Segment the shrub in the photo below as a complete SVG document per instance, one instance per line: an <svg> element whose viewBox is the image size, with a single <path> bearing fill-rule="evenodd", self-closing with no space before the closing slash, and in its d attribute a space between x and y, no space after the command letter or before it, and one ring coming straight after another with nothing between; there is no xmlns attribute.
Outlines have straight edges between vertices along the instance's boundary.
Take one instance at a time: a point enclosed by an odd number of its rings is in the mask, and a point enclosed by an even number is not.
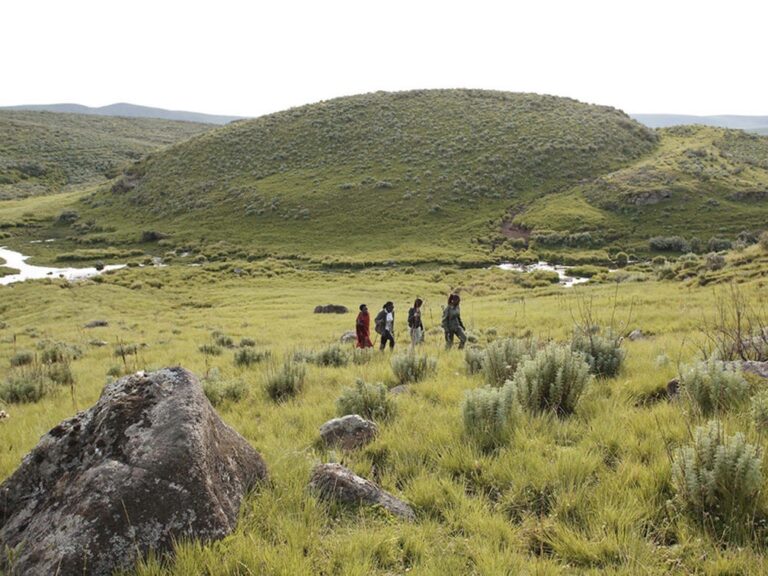
<svg viewBox="0 0 768 576"><path fill-rule="evenodd" d="M420 381L436 371L437 360L424 355L417 355L414 350L410 350L404 354L394 355L391 360L391 367L396 378L400 384Z"/></svg>
<svg viewBox="0 0 768 576"><path fill-rule="evenodd" d="M516 370L513 381L517 388L518 398L522 406L532 412L552 411L560 415L572 413L589 380L589 365L580 353L573 352L567 348L556 344L550 344L532 358L524 360Z"/></svg>
<svg viewBox="0 0 768 576"><path fill-rule="evenodd" d="M712 359L708 361L702 361L682 367L680 378L680 384L690 397L698 406L703 414L709 415L721 410L725 410L745 400L749 393L749 386L740 372L728 368L724 362Z"/></svg>
<svg viewBox="0 0 768 576"><path fill-rule="evenodd" d="M74 384L74 378L69 363L64 362L50 365L47 370L47 377L53 382L60 385L67 386Z"/></svg>
<svg viewBox="0 0 768 576"><path fill-rule="evenodd" d="M334 344L314 355L314 362L319 366L341 367L346 366L349 362L349 354L338 344Z"/></svg>
<svg viewBox="0 0 768 576"><path fill-rule="evenodd" d="M248 338L242 338L240 341L239 345L241 348L250 347L255 347L256 343L254 339Z"/></svg>
<svg viewBox="0 0 768 576"><path fill-rule="evenodd" d="M605 334L587 332L577 328L573 333L571 345L571 350L583 354L584 358L589 364L590 372L598 376L613 377L618 373L626 353L620 346L622 339L609 331Z"/></svg>
<svg viewBox="0 0 768 576"><path fill-rule="evenodd" d="M751 404L751 417L757 429L762 432L768 431L768 390L763 390L753 398Z"/></svg>
<svg viewBox="0 0 768 576"><path fill-rule="evenodd" d="M475 346L471 346L465 349L465 360L467 372L469 374L474 374L483 371L483 368L485 353L481 348Z"/></svg>
<svg viewBox="0 0 768 576"><path fill-rule="evenodd" d="M690 249L690 245L684 238L677 236L666 237L658 236L649 239L649 250L656 251L688 252Z"/></svg>
<svg viewBox="0 0 768 576"><path fill-rule="evenodd" d="M667 262L666 258L663 256L656 256L651 260L651 264L656 267L662 266L666 264Z"/></svg>
<svg viewBox="0 0 768 576"><path fill-rule="evenodd" d="M212 344L206 344L199 346L199 350L202 354L207 355L214 356L218 356L222 354L222 350L219 346Z"/></svg>
<svg viewBox="0 0 768 576"><path fill-rule="evenodd" d="M248 389L244 382L238 380L223 382L217 379L205 379L203 382L203 389L206 396L213 406L218 406L227 400L234 402L238 402L248 394Z"/></svg>
<svg viewBox="0 0 768 576"><path fill-rule="evenodd" d="M760 235L758 241L760 246L763 250L768 251L768 229L767 231L763 231Z"/></svg>
<svg viewBox="0 0 768 576"><path fill-rule="evenodd" d="M338 416L356 414L371 420L385 420L393 416L396 408L394 403L388 395L386 387L382 384L367 384L362 379L358 379L354 387L346 388L342 391L342 395L336 400L336 412Z"/></svg>
<svg viewBox="0 0 768 576"><path fill-rule="evenodd" d="M0 400L9 403L29 403L36 402L48 393L49 389L44 379L39 375L21 374L19 375L9 375L0 386Z"/></svg>
<svg viewBox="0 0 768 576"><path fill-rule="evenodd" d="M741 432L729 437L724 434L719 421L710 421L707 426L696 428L692 444L678 449L673 457L672 470L672 480L677 499L688 512L705 527L714 529L718 534L738 538L744 535L744 530L750 530L750 516L762 484L761 455L759 450L746 442Z"/></svg>
<svg viewBox="0 0 768 576"><path fill-rule="evenodd" d="M462 406L463 421L465 434L476 442L484 450L496 448L504 444L508 438L510 432L516 424L520 413L516 387L512 382L508 382L503 387L499 388L488 386L481 388L467 391Z"/></svg>
<svg viewBox="0 0 768 576"><path fill-rule="evenodd" d="M276 401L281 401L297 395L303 388L306 376L306 368L305 364L291 360L286 360L281 369L268 375L266 383L266 391L270 398Z"/></svg>
<svg viewBox="0 0 768 576"><path fill-rule="evenodd" d="M373 348L361 349L353 349L352 356L351 356L353 364L357 365L361 365L369 363L374 357L374 352Z"/></svg>
<svg viewBox="0 0 768 576"><path fill-rule="evenodd" d="M705 257L705 265L708 270L714 271L719 270L725 267L725 258L723 255L716 252L709 252Z"/></svg>
<svg viewBox="0 0 768 576"><path fill-rule="evenodd" d="M216 345L223 348L230 348L234 347L234 343L233 339L229 336L225 334L218 332L214 332L212 336Z"/></svg>
<svg viewBox="0 0 768 576"><path fill-rule="evenodd" d="M710 252L716 252L728 250L732 249L732 244L731 240L723 238L713 237L707 242L707 247Z"/></svg>
<svg viewBox="0 0 768 576"><path fill-rule="evenodd" d="M249 348L241 348L234 353L234 364L237 366L250 366L261 362L271 357L271 351L256 351Z"/></svg>
<svg viewBox="0 0 768 576"><path fill-rule="evenodd" d="M495 341L486 348L483 365L486 383L491 386L499 387L507 380L512 378L520 362L527 356L533 356L536 347L534 342L530 340L508 338Z"/></svg>
<svg viewBox="0 0 768 576"><path fill-rule="evenodd" d="M29 351L24 351L14 354L10 359L10 365L13 367L17 367L26 366L32 364L34 360L34 354Z"/></svg>
<svg viewBox="0 0 768 576"><path fill-rule="evenodd" d="M624 252L618 252L614 257L614 263L619 267L624 267L628 265L629 259L628 255Z"/></svg>

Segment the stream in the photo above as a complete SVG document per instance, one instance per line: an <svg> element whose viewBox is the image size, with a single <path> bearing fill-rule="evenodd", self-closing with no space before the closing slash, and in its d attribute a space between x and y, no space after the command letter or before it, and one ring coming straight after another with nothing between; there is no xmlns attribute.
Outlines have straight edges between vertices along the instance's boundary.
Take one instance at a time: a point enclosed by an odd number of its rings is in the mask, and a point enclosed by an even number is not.
<svg viewBox="0 0 768 576"><path fill-rule="evenodd" d="M567 288L573 287L575 285L588 282L590 279L586 277L578 277L568 275L569 266L552 265L546 262L541 261L530 265L511 263L504 263L497 266L501 269L522 272L532 272L538 270L553 271L557 273L560 279L559 284Z"/></svg>
<svg viewBox="0 0 768 576"><path fill-rule="evenodd" d="M18 273L4 276L0 276L0 285L6 285L31 279L52 278L64 278L68 280L81 279L97 275L103 272L122 268L126 265L107 265L102 270L98 270L94 267L84 268L55 268L30 265L24 262L30 257L0 246L0 260L5 260L5 264L0 265L9 268L18 270Z"/></svg>

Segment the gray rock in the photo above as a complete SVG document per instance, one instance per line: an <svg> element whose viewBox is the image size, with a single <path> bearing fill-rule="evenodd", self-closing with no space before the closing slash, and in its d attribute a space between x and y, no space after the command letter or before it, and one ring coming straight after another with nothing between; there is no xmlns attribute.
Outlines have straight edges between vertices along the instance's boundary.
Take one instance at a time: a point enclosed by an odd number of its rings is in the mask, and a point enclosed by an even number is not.
<svg viewBox="0 0 768 576"><path fill-rule="evenodd" d="M629 333L630 334L626 337L631 341L633 341L642 340L646 338L646 336L640 329L636 329Z"/></svg>
<svg viewBox="0 0 768 576"><path fill-rule="evenodd" d="M15 549L14 573L33 576L55 574L110 574L119 569L131 569L139 557L151 549L163 554L171 551L175 539L215 540L234 530L242 498L256 483L268 477L264 461L240 435L223 423L208 401L197 378L182 368L169 368L149 374L139 373L108 383L96 405L63 422L47 433L14 473L0 487L0 549Z"/></svg>
<svg viewBox="0 0 768 576"><path fill-rule="evenodd" d="M398 395L403 394L410 391L410 386L406 384L402 384L389 389L389 393L394 395Z"/></svg>
<svg viewBox="0 0 768 576"><path fill-rule="evenodd" d="M315 307L314 312L316 314L324 313L325 314L335 313L336 314L341 314L348 313L348 308L344 306L340 305L329 304L327 305L319 305Z"/></svg>
<svg viewBox="0 0 768 576"><path fill-rule="evenodd" d="M108 345L107 341L95 339L89 341L89 345L96 347L103 347Z"/></svg>
<svg viewBox="0 0 768 576"><path fill-rule="evenodd" d="M345 450L353 450L361 447L373 441L378 432L378 428L375 423L365 419L358 415L347 415L342 417L333 419L323 424L320 428L320 435L326 445L331 447L336 446L340 447Z"/></svg>
<svg viewBox="0 0 768 576"><path fill-rule="evenodd" d="M680 388L680 382L678 378L674 378L668 382L666 386L667 395L670 400L675 399L679 396Z"/></svg>
<svg viewBox="0 0 768 576"><path fill-rule="evenodd" d="M743 361L739 362L730 363L736 367L734 368L740 368L744 372L752 373L764 378L768 379L768 361L761 362L755 361Z"/></svg>
<svg viewBox="0 0 768 576"><path fill-rule="evenodd" d="M354 331L348 331L343 334L342 335L339 340L343 344L348 344L356 341L357 337L356 332Z"/></svg>
<svg viewBox="0 0 768 576"><path fill-rule="evenodd" d="M100 319L98 320L93 320L88 322L83 326L86 328L107 327L109 324L107 320L104 320Z"/></svg>
<svg viewBox="0 0 768 576"><path fill-rule="evenodd" d="M350 470L339 464L331 463L316 466L313 470L309 485L310 489L321 499L338 502L349 505L377 505L394 515L409 521L415 520L415 514L408 504L388 493L372 482L356 475Z"/></svg>

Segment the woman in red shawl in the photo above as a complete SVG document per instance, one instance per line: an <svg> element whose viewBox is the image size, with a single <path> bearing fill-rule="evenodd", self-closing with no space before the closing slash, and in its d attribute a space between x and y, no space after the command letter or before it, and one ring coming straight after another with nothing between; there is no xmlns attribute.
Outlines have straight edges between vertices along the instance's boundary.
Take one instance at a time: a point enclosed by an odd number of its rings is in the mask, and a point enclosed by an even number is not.
<svg viewBox="0 0 768 576"><path fill-rule="evenodd" d="M364 349L365 348L374 347L370 339L370 316L366 304L361 304L359 308L360 310L356 320L356 347Z"/></svg>

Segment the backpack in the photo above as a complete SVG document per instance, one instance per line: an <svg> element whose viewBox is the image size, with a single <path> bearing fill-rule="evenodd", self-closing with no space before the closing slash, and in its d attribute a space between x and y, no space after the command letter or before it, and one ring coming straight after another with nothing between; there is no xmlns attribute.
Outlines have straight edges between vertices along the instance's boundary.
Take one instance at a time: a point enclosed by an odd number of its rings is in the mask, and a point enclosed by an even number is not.
<svg viewBox="0 0 768 576"><path fill-rule="evenodd" d="M387 314L385 310L381 310L377 315L375 319L375 323L374 328L376 333L381 335L384 331L386 323L386 314Z"/></svg>
<svg viewBox="0 0 768 576"><path fill-rule="evenodd" d="M409 329L410 328L414 328L415 318L415 308L410 308L408 313L408 317L407 321Z"/></svg>

